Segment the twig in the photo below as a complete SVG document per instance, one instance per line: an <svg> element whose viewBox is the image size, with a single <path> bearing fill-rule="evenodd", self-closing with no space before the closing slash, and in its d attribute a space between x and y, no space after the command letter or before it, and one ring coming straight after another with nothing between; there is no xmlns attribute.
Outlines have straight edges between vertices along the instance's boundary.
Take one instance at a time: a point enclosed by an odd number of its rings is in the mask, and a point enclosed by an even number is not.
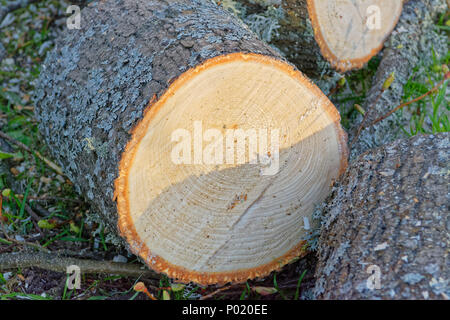
<svg viewBox="0 0 450 320"><path fill-rule="evenodd" d="M26 202L23 203L25 211L28 213L34 226L41 236L44 237L44 234L42 230L39 226L38 223L41 219L40 218L32 209ZM2 218L1 211L1 203L2 197L0 194L0 219ZM22 200L24 197L23 195Z"/></svg>
<svg viewBox="0 0 450 320"><path fill-rule="evenodd" d="M38 223L40 219L39 217L32 209L28 204L24 203L25 211L29 214L31 219L34 226L42 237L44 237L44 234L42 230L39 226Z"/></svg>
<svg viewBox="0 0 450 320"><path fill-rule="evenodd" d="M17 245L21 245L30 247L36 249L40 251L46 252L50 252L49 250L41 246L41 245L25 241L20 241L10 237L7 232L4 226L3 221L0 221L0 226L2 227L2 231L8 242L13 243ZM1 270L1 265L0 268Z"/></svg>
<svg viewBox="0 0 450 320"><path fill-rule="evenodd" d="M19 241L10 237L4 225L4 221L0 218L0 226L4 235L7 239L8 242L17 244L18 245L23 245L31 247L36 249L40 251L48 252L48 249L45 248L38 244L33 243L25 241ZM43 236L43 233L41 232L39 227L35 224L35 227L37 227L40 233L41 237ZM0 196L0 210L1 212L1 208L2 196Z"/></svg>
<svg viewBox="0 0 450 320"><path fill-rule="evenodd" d="M57 165L45 157L40 154L39 152L31 150L29 147L13 138L1 131L0 132L0 137L1 137L29 153L36 156L37 157L45 163L52 169L57 173L64 176L64 174L61 168Z"/></svg>
<svg viewBox="0 0 450 320"><path fill-rule="evenodd" d="M450 72L448 72L445 76L443 80L439 82L436 86L426 93L416 98L405 103L403 103L398 106L384 115L380 117L370 124L369 127L370 127L385 119L397 111L411 104L419 101L439 90L439 89L445 82L447 80L450 78Z"/></svg>
<svg viewBox="0 0 450 320"><path fill-rule="evenodd" d="M83 203L83 201L78 199L74 199L62 197L50 196L27 196L27 200L39 202L38 201L46 202L44 201L63 201L79 203ZM23 199L24 195L22 194L15 194L15 196L19 199Z"/></svg>
<svg viewBox="0 0 450 320"><path fill-rule="evenodd" d="M216 295L224 291L226 291L232 288L236 287L236 285L230 285L218 289L214 291L213 292L199 298L199 300L204 300L212 298Z"/></svg>
<svg viewBox="0 0 450 320"><path fill-rule="evenodd" d="M336 84L330 91L327 96L329 98L333 95L339 90L344 87L344 86L346 82L346 78L344 77L340 79Z"/></svg>
<svg viewBox="0 0 450 320"><path fill-rule="evenodd" d="M160 276L155 272L148 269L141 269L142 266L137 264L122 263L107 261L88 260L68 257L63 257L54 253L33 252L20 252L18 253L8 253L0 254L0 270L23 268L36 267L57 272L66 272L68 266L74 265L78 266L82 274L97 274L101 273L108 274L116 274L126 276L144 276L156 279L160 279Z"/></svg>

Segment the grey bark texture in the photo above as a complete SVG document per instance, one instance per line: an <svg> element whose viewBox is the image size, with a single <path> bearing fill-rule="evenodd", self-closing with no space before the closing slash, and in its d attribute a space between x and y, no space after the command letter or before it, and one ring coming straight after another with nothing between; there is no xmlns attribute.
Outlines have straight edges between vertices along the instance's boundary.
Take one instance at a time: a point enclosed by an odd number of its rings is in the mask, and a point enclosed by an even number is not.
<svg viewBox="0 0 450 320"><path fill-rule="evenodd" d="M319 47L314 38L314 33L309 16L307 8L306 0L232 0L237 3L236 7L238 16L262 39L278 50L283 56L309 77L327 94L329 93L336 83L343 75L334 70L328 62L323 58Z"/></svg>
<svg viewBox="0 0 450 320"><path fill-rule="evenodd" d="M442 133L437 135L417 136L410 139L402 139L360 155L350 166L335 188L325 209L322 231L319 241L316 275L315 296L320 299L448 299L450 295L450 268L449 250L450 246L449 183L450 161L450 133ZM376 279L378 271L380 280L378 289Z"/></svg>
<svg viewBox="0 0 450 320"><path fill-rule="evenodd" d="M81 30L66 30L57 42L54 50L47 55L35 91L36 114L41 132L54 157L74 184L77 191L87 197L111 231L116 231L117 214L116 204L113 200L114 182L118 175L118 163L125 147L130 138L130 131L142 117L145 109L154 96L159 99L171 82L186 71L213 57L238 52L262 54L283 59L274 50L260 40L238 19L209 0L146 1L132 0L110 0L92 3L81 11Z"/></svg>
<svg viewBox="0 0 450 320"><path fill-rule="evenodd" d="M377 71L363 107L367 114L366 126L401 104L404 93L404 86L413 74L414 68L431 64L433 60L433 49L439 59L448 54L447 38L445 34L439 35L436 31L435 20L440 14L444 13L449 9L445 0L411 0L404 4L403 12L395 29L386 43L383 52L383 57ZM350 153L352 159L365 151L393 141L397 138L405 137L401 130L401 125L394 115L373 126L362 130L358 140L353 144ZM395 79L391 87L380 96L384 82L394 71ZM349 141L352 141L361 122L362 116L354 124L354 129L349 131Z"/></svg>

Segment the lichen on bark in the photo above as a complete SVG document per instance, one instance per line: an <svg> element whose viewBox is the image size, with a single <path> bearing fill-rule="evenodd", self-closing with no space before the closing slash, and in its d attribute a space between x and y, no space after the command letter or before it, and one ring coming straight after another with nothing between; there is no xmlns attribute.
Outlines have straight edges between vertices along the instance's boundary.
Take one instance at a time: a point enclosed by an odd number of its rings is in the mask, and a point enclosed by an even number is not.
<svg viewBox="0 0 450 320"><path fill-rule="evenodd" d="M450 133L442 133L435 135L422 135L407 139L402 139L360 155L350 166L335 188L325 207L321 236L319 240L315 293L319 299L447 299L450 295L450 275L449 264L450 226L448 182L450 169ZM379 287L377 288L372 273L379 269Z"/></svg>

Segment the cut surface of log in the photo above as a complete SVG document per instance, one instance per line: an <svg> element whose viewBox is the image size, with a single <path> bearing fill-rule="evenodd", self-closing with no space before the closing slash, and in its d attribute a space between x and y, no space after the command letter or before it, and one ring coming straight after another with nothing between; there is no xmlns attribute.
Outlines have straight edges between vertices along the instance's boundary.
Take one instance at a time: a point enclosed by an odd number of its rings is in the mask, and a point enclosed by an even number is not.
<svg viewBox="0 0 450 320"><path fill-rule="evenodd" d="M394 28L401 14L403 4L403 0L341 0L337 1L333 0L307 0L309 14L314 31L315 37L321 49L323 56L337 69L344 72L356 68L360 68L382 49L384 42L387 38Z"/></svg>
<svg viewBox="0 0 450 320"><path fill-rule="evenodd" d="M441 133L436 135L421 135L408 139L398 140L385 146L364 153L351 163L347 171L339 181L325 209L322 232L319 241L315 292L319 299L448 299L450 295L449 247L450 243L449 188L448 182L450 165L449 159L450 133Z"/></svg>
<svg viewBox="0 0 450 320"><path fill-rule="evenodd" d="M56 158L78 190L91 201L104 221L126 240L128 247L150 267L180 281L207 284L243 281L268 274L305 252L305 241L311 228L309 220L315 205L326 197L333 181L345 169L347 160L346 139L337 110L318 88L268 46L261 42L237 19L210 1L189 0L163 1L112 0L91 4L81 12L83 29L64 33L55 50L48 55L36 92L36 109L41 131Z"/></svg>

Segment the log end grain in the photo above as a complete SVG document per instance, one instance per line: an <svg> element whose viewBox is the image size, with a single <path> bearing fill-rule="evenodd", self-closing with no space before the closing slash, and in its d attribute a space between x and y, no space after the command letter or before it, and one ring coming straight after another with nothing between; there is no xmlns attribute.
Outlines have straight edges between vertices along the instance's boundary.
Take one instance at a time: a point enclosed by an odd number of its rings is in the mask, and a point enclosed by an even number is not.
<svg viewBox="0 0 450 320"><path fill-rule="evenodd" d="M132 137L124 151L119 167L119 176L115 183L119 219L118 224L120 232L130 245L132 251L139 256L153 269L183 282L193 281L202 284L241 282L251 278L264 276L306 253L306 240L309 228L308 222L315 205L326 197L333 181L345 170L347 163L346 135L339 125L339 114L325 96L298 71L283 61L266 56L254 54L235 53L211 59L179 76L160 98L150 103L141 122L131 131ZM171 162L170 133L180 127L187 127L195 136L195 118L204 127L222 132L225 138L229 128L247 130L262 128L268 125L271 130L280 129L279 172L273 175L263 176L259 165L249 163L249 158L242 164L216 163L207 165L175 164ZM260 92L250 99L252 92Z"/></svg>
<svg viewBox="0 0 450 320"><path fill-rule="evenodd" d="M401 14L403 5L403 0L387 1L378 0L364 1L360 0L356 1L327 1L307 0L309 14L312 24L314 30L315 38L321 50L323 56L330 62L333 67L342 72L361 68L374 56L383 48L384 43L396 25Z"/></svg>

